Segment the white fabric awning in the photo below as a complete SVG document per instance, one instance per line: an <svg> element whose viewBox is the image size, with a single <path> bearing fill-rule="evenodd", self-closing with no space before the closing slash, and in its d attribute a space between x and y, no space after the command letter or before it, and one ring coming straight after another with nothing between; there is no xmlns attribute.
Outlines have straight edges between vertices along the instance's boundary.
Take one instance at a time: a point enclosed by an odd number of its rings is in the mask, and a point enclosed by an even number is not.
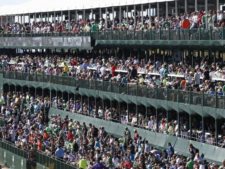
<svg viewBox="0 0 225 169"><path fill-rule="evenodd" d="M96 8L102 7L101 8L116 6L121 6L139 4L154 3L158 2L175 1L173 0L62 0L31 0L29 2L17 5L13 5L1 6L0 9L0 15L5 15L26 14L30 13L47 12L54 11L71 10L75 10L80 9L78 10Z"/></svg>

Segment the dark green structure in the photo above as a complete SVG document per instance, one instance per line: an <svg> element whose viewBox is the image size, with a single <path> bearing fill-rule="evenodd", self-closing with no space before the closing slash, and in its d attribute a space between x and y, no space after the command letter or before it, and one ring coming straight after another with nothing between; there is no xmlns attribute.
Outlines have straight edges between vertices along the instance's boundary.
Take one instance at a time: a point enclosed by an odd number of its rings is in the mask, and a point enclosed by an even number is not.
<svg viewBox="0 0 225 169"><path fill-rule="evenodd" d="M135 86L122 88L114 84L108 82L84 81L78 81L69 77L59 77L39 75L31 75L19 73L4 73L3 84L4 82L4 88L10 88L10 90L16 90L18 86L25 87L37 89L41 89L44 95L44 90L48 90L51 98L51 91L64 91L68 93L78 94L82 96L113 100L120 102L133 103L137 105L143 104L147 107L152 105L156 110L162 107L166 110L170 110L172 109L178 112L178 113L184 111L191 115L197 113L204 118L206 116L212 116L216 121L221 118L224 118L225 114L224 115L225 98L217 96L210 99L214 99L214 102L208 102L209 96L203 94L168 90L164 91L161 89L153 90L145 88L142 86ZM203 154L204 152L206 158L212 161L221 162L224 160L225 154L225 149L215 146L186 139L164 134L158 133L143 129L137 128L138 131L142 137L148 139L150 143L161 148L165 148L170 141L173 144L177 153L181 154L188 155L188 147L190 143L194 144ZM68 116L81 122L90 122L97 126L105 126L109 132L117 135L122 136L124 129L128 125L120 124L114 122L102 120L78 114L72 114L64 111L60 111L52 108L49 114L60 114L63 116L69 115ZM76 90L76 85L80 85L80 89ZM128 126L132 131L135 127ZM166 95L162 94L166 91Z"/></svg>

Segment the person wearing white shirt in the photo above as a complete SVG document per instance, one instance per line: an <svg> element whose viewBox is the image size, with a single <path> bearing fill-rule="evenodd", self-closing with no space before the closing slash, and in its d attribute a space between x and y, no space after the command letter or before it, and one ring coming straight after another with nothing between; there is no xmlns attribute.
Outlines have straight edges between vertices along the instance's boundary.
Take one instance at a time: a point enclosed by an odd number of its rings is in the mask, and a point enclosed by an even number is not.
<svg viewBox="0 0 225 169"><path fill-rule="evenodd" d="M200 83L200 74L199 70L196 70L194 74L194 81L195 85L199 85Z"/></svg>

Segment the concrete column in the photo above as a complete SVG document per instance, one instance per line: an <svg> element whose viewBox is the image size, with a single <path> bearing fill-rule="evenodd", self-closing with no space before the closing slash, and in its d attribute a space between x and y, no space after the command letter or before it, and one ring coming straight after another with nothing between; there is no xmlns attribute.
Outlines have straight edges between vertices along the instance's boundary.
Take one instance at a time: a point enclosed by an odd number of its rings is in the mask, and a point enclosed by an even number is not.
<svg viewBox="0 0 225 169"><path fill-rule="evenodd" d="M220 9L220 5L219 0L216 0L217 11L221 10Z"/></svg>
<svg viewBox="0 0 225 169"><path fill-rule="evenodd" d="M197 7L198 3L197 0L195 0L195 11L198 11L198 5Z"/></svg>
<svg viewBox="0 0 225 169"><path fill-rule="evenodd" d="M84 8L83 10L83 14L82 19L86 20L86 12Z"/></svg>
<svg viewBox="0 0 225 169"><path fill-rule="evenodd" d="M208 16L208 0L205 0L205 12ZM206 29L208 29L208 17L207 15L206 25Z"/></svg>
<svg viewBox="0 0 225 169"><path fill-rule="evenodd" d="M91 19L93 19L93 9L91 9Z"/></svg>
<svg viewBox="0 0 225 169"><path fill-rule="evenodd" d="M149 2L148 13L149 18L151 15L151 4Z"/></svg>
<svg viewBox="0 0 225 169"><path fill-rule="evenodd" d="M112 14L113 24L114 26L115 21L114 23L115 17L115 13L114 15L115 11L114 13L114 7L112 7Z"/></svg>
<svg viewBox="0 0 225 169"><path fill-rule="evenodd" d="M3 16L0 16L0 24L2 27L3 23Z"/></svg>
<svg viewBox="0 0 225 169"><path fill-rule="evenodd" d="M105 16L106 14L105 21L105 27L107 30L108 26L108 10L109 9L105 8Z"/></svg>
<svg viewBox="0 0 225 169"><path fill-rule="evenodd" d="M75 21L78 21L79 19L78 15L78 11L76 9L75 14Z"/></svg>
<svg viewBox="0 0 225 169"><path fill-rule="evenodd" d="M63 11L61 11L61 15L60 18L61 18L60 20L62 23L63 19Z"/></svg>
<svg viewBox="0 0 225 169"><path fill-rule="evenodd" d="M36 13L34 13L34 22L36 22Z"/></svg>
<svg viewBox="0 0 225 169"><path fill-rule="evenodd" d="M119 10L119 23L123 22L122 21L122 10L120 5Z"/></svg>
<svg viewBox="0 0 225 169"><path fill-rule="evenodd" d="M69 22L71 17L70 14L70 10L68 10L68 20Z"/></svg>
<svg viewBox="0 0 225 169"><path fill-rule="evenodd" d="M217 119L215 119L215 142L217 145L218 141L218 126Z"/></svg>
<svg viewBox="0 0 225 169"><path fill-rule="evenodd" d="M134 5L134 25L136 25L136 5Z"/></svg>
<svg viewBox="0 0 225 169"><path fill-rule="evenodd" d="M159 6L159 2L157 2L157 16L159 19L159 15L160 11L158 10L160 10Z"/></svg>
<svg viewBox="0 0 225 169"><path fill-rule="evenodd" d="M165 2L166 8L166 18L168 18L168 1Z"/></svg>
<svg viewBox="0 0 225 169"><path fill-rule="evenodd" d="M99 20L103 19L102 18L102 11L100 7L99 12L99 18L100 16Z"/></svg>
<svg viewBox="0 0 225 169"><path fill-rule="evenodd" d="M187 0L185 0L185 13L187 13Z"/></svg>
<svg viewBox="0 0 225 169"><path fill-rule="evenodd" d="M43 17L41 12L40 15L40 21L43 21Z"/></svg>
<svg viewBox="0 0 225 169"><path fill-rule="evenodd" d="M208 12L208 0L205 0L205 11Z"/></svg>
<svg viewBox="0 0 225 169"><path fill-rule="evenodd" d="M141 20L143 25L144 16L142 15L144 14L143 9L143 4L141 4Z"/></svg>
<svg viewBox="0 0 225 169"><path fill-rule="evenodd" d="M28 23L31 24L31 19L30 21L31 16L29 12L28 17Z"/></svg>
<svg viewBox="0 0 225 169"><path fill-rule="evenodd" d="M50 16L48 11L47 13L47 22L51 21L50 20Z"/></svg>
<svg viewBox="0 0 225 169"><path fill-rule="evenodd" d="M189 126L190 134L189 132L191 138L192 136L192 121L191 114L189 114Z"/></svg>
<svg viewBox="0 0 225 169"><path fill-rule="evenodd" d="M6 15L5 19L6 17L6 24L8 24L8 17L10 16Z"/></svg>
<svg viewBox="0 0 225 169"><path fill-rule="evenodd" d="M125 17L128 18L128 6L126 6L126 8Z"/></svg>
<svg viewBox="0 0 225 169"><path fill-rule="evenodd" d="M175 15L178 16L178 7L177 0L175 0Z"/></svg>

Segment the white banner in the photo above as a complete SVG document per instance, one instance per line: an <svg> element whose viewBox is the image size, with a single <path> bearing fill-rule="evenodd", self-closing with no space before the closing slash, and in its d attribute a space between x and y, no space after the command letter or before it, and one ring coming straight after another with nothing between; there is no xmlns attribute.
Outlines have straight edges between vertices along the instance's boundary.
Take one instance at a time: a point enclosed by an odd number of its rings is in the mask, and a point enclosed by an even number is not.
<svg viewBox="0 0 225 169"><path fill-rule="evenodd" d="M0 48L5 48L9 47L18 48L27 48L25 47L32 48L39 48L37 47L46 48L64 48L62 47L69 48L91 48L91 38L88 36L79 36L75 37L71 36L53 37L48 36L46 37L0 37Z"/></svg>

